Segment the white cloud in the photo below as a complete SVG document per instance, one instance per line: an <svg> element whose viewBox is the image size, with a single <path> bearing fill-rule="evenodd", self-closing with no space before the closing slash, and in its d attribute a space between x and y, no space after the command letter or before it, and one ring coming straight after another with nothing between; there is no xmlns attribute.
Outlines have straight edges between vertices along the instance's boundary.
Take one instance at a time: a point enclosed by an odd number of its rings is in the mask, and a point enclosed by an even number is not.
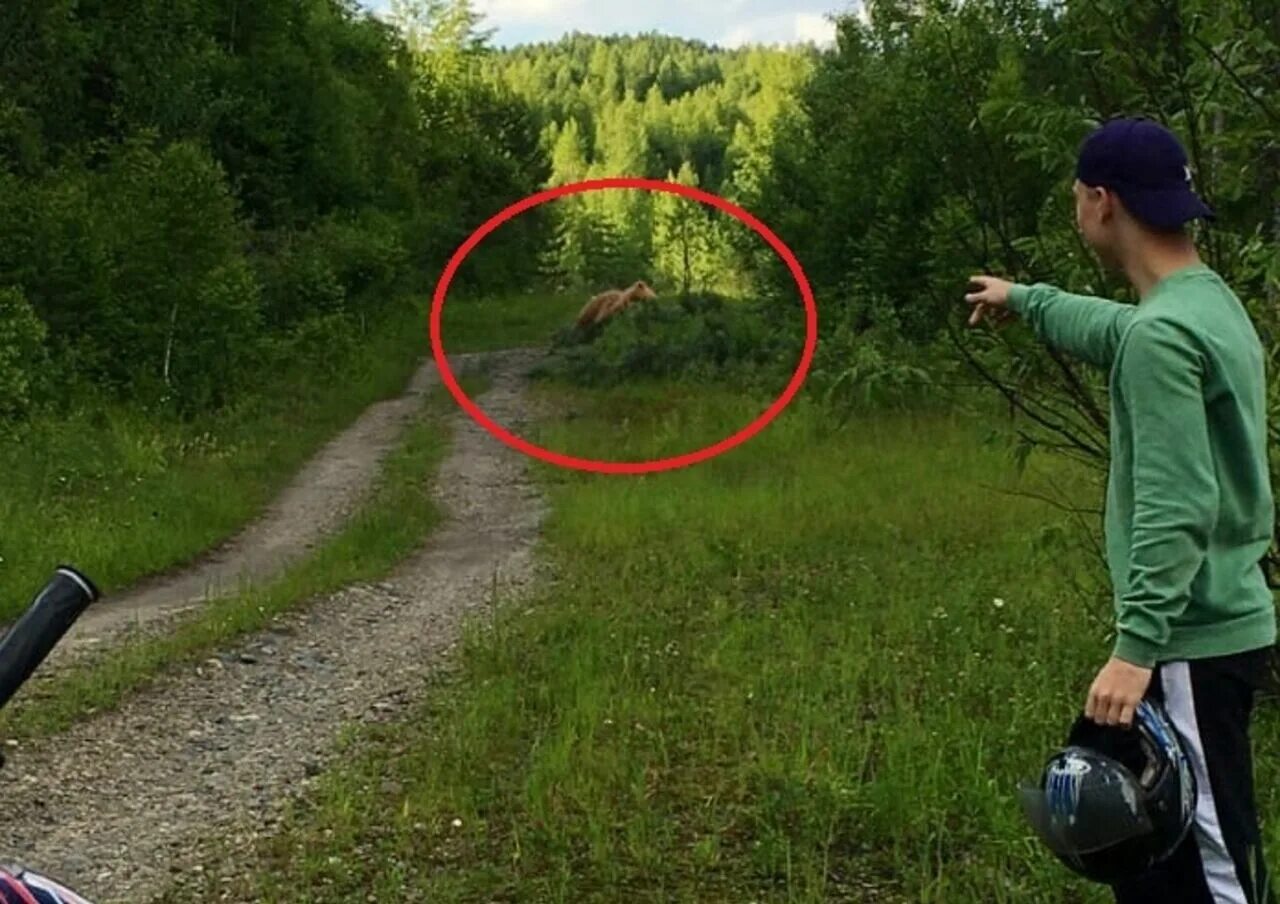
<svg viewBox="0 0 1280 904"><path fill-rule="evenodd" d="M580 12L588 7L586 0L477 0L475 8L491 20L490 24L504 25L508 24L538 22L549 16L561 17Z"/></svg>
<svg viewBox="0 0 1280 904"><path fill-rule="evenodd" d="M801 12L758 17L731 28L719 42L726 47L738 47L748 44L786 44L800 42L812 42L821 46L833 43L835 39L835 25L820 13Z"/></svg>
<svg viewBox="0 0 1280 904"><path fill-rule="evenodd" d="M729 47L737 47L750 42L752 39L752 31L750 27L744 25L735 27L731 30L721 39L720 43Z"/></svg>
<svg viewBox="0 0 1280 904"><path fill-rule="evenodd" d="M553 40L572 30L600 34L654 31L733 46L754 43L770 44L812 41L823 46L834 41L834 25L825 18L827 13L858 11L861 0L475 0L477 10L484 15L486 27L497 28L496 42L501 45L526 41ZM390 0L360 0L366 6L378 11L386 8Z"/></svg>
<svg viewBox="0 0 1280 904"><path fill-rule="evenodd" d="M834 23L824 16L816 14L801 13L796 16L796 36L799 40L812 42L821 46L833 44L835 40L836 29Z"/></svg>

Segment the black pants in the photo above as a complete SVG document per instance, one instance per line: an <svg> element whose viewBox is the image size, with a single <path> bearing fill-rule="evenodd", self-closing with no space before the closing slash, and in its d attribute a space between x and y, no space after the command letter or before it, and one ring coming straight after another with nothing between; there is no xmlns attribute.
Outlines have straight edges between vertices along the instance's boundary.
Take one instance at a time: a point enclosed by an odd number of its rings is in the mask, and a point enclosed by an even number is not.
<svg viewBox="0 0 1280 904"><path fill-rule="evenodd" d="M1181 738L1199 785L1194 827L1170 859L1143 877L1113 887L1118 904L1276 904L1262 857L1259 826L1254 796L1249 727L1255 694L1266 673L1269 649L1221 657L1161 664L1154 672L1148 697L1161 701Z"/></svg>

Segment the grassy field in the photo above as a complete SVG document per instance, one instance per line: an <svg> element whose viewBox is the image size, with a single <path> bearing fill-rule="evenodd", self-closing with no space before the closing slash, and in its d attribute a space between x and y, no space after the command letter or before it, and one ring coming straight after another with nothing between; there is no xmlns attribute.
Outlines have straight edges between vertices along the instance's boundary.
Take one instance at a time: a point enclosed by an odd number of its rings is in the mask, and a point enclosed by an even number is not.
<svg viewBox="0 0 1280 904"><path fill-rule="evenodd" d="M309 457L372 402L400 393L426 350L424 306L405 303L398 316L370 338L365 349L327 379L316 373L297 373L281 379L238 408L185 425L153 417L135 408L98 407L67 419L38 421L21 440L0 441L0 469L6 476L0 504L0 621L18 614L60 561L83 567L107 593L126 586L142 576L180 565L236 532L260 511Z"/></svg>
<svg viewBox="0 0 1280 904"><path fill-rule="evenodd" d="M186 426L157 419L134 408L98 408L64 420L39 422L21 440L0 441L0 470L7 476L0 502L0 621L17 615L59 562L72 562L90 573L106 592L116 591L143 576L179 566L238 531L264 507L308 458L372 402L400 393L413 369L429 352L426 302L404 305L399 316L370 338L365 351L327 380L314 373L292 375L237 409ZM548 297L516 295L482 302L461 300L446 304L444 334L449 354L547 342L555 331L571 321L583 301L575 294Z"/></svg>
<svg viewBox="0 0 1280 904"><path fill-rule="evenodd" d="M451 440L447 420L457 409L444 387L435 387L420 416L406 432L399 448L389 456L370 496L342 530L273 581L207 604L196 616L173 631L126 644L87 668L70 669L51 681L29 684L0 715L0 735L13 740L58 732L80 718L114 707L168 667L194 660L268 625L277 615L356 581L377 579L422 544L441 516L431 494L434 476ZM464 390L477 396L488 387L488 378L481 373L460 378Z"/></svg>
<svg viewBox="0 0 1280 904"><path fill-rule="evenodd" d="M0 445L0 462L19 477L12 492L0 498L0 515L8 515L0 549L0 618L16 615L59 560L77 563L109 591L147 574L179 565L243 526L317 448L372 401L400 392L411 369L426 355L426 305L416 305L390 325L348 369L319 384L298 375L257 400L253 406L189 428L155 420L136 410L114 409L62 422L40 424L26 442ZM0 716L0 732L13 739L48 735L87 715L114 706L165 668L191 659L265 625L276 614L343 585L383 573L420 544L438 518L425 494L447 440L441 423L456 407L443 388L431 396L424 419L407 434L402 449L389 461L370 500L341 533L276 580L207 607L197 619L170 634L129 644L87 668L71 670L52 682L30 685ZM447 308L446 333L451 353L544 342L577 312L576 297L529 298L515 295L479 303L462 301ZM474 396L487 387L487 377L462 378L463 389Z"/></svg>
<svg viewBox="0 0 1280 904"><path fill-rule="evenodd" d="M547 345L558 331L572 324L591 293L586 290L550 294L542 292L513 293L497 297L447 299L441 311L441 335L446 354L493 350L512 347Z"/></svg>
<svg viewBox="0 0 1280 904"><path fill-rule="evenodd" d="M1099 890L1075 881L1028 836L1013 802L1013 783L1034 772L1068 726L1109 646L1107 601L1094 565L1085 554L1048 542L1062 517L1051 506L1006 490L1041 490L1048 476L1092 501L1097 490L1059 465L1033 461L1033 475L1015 484L1007 457L981 441L986 429L951 415L867 414L837 434L820 408L798 403L754 441L704 466L640 479L541 471L555 504L544 547L558 577L532 600L508 606L495 624L472 626L457 668L410 723L353 737L344 767L331 774L231 889L238 900L329 902L371 895L395 901L898 902L1104 902ZM571 423L547 425L538 441L586 455L626 458L666 451L678 430L684 449L724 435L759 411L759 404L730 395L651 387L619 395L547 390L581 412ZM1264 706L1258 733L1259 785L1273 861L1280 848L1276 758L1280 721ZM177 898L216 901L224 888Z"/></svg>

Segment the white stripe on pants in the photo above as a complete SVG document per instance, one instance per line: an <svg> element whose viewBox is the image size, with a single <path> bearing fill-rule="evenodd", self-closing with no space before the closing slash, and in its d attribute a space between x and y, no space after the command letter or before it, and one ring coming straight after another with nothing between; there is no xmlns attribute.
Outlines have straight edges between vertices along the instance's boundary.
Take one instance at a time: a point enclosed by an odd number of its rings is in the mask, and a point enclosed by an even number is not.
<svg viewBox="0 0 1280 904"><path fill-rule="evenodd" d="M1194 831L1207 882L1216 904L1248 904L1246 894L1240 883L1222 832L1207 769L1205 754L1198 727L1188 662L1184 661L1162 663L1160 670L1166 711L1184 743L1185 752L1191 762L1197 785Z"/></svg>

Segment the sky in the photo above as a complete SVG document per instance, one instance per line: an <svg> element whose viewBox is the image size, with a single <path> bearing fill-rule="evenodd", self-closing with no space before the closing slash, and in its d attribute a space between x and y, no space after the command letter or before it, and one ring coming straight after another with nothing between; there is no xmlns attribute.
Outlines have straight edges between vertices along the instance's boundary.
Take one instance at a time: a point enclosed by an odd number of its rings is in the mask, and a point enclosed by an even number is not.
<svg viewBox="0 0 1280 904"><path fill-rule="evenodd" d="M544 40L555 40L573 30L594 34L633 33L652 31L734 47L747 43L786 43L809 40L824 46L834 40L834 26L828 17L831 13L848 11L858 0L476 0L476 8L486 16L486 27L496 29L492 42L501 46ZM364 4L380 12L388 6L388 0L363 0Z"/></svg>

